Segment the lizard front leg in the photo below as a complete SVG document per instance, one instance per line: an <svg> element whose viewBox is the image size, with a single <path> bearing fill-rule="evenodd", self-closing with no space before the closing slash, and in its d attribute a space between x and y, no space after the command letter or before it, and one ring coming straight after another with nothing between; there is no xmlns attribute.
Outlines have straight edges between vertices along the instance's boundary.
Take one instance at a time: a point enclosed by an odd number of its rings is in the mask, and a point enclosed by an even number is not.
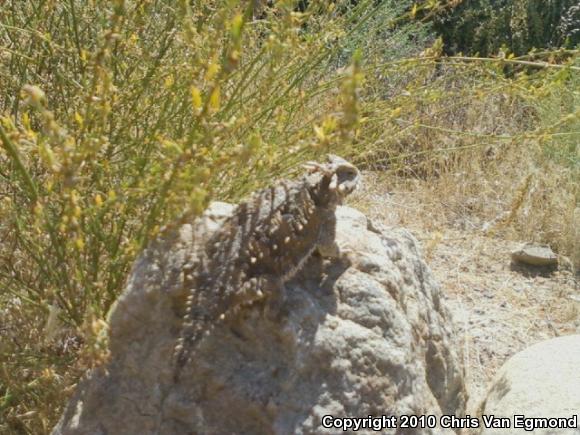
<svg viewBox="0 0 580 435"><path fill-rule="evenodd" d="M326 224L322 226L319 235L316 250L320 256L324 258L337 259L351 261L350 254L352 253L352 249L345 245L336 241L336 218L333 216L328 219Z"/></svg>

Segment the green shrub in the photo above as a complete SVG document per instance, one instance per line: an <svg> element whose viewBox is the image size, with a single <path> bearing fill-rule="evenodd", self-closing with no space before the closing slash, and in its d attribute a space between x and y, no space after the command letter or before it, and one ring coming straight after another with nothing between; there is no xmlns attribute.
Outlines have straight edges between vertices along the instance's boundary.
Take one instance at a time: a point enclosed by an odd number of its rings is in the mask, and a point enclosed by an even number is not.
<svg viewBox="0 0 580 435"><path fill-rule="evenodd" d="M212 197L233 200L280 174L288 173L297 163L329 150L344 151L351 147L359 122L360 63L366 61L355 51L360 42L367 42L364 56L371 59L397 55L388 48L398 39L398 53L416 51L414 43L404 44L411 27L420 30L421 24L385 31L383 22L396 15L387 4L314 1L301 13L293 0L276 1L276 6L253 10L254 3L231 0L195 1L93 1L9 0L0 5L0 144L0 325L0 337L0 431L31 433L46 432L52 426L70 388L84 368L96 364L106 357L104 316L123 286L133 259L162 225L188 210L193 215L201 212ZM382 41L369 45L365 38L381 34Z"/></svg>
<svg viewBox="0 0 580 435"><path fill-rule="evenodd" d="M448 53L456 53L479 54L485 56L496 55L503 46L517 55L523 55L534 49L541 50L545 48L552 49L561 47L574 48L580 44L580 7L576 0L467 0L458 2L449 2L455 6L445 10L434 18L435 29L443 38Z"/></svg>

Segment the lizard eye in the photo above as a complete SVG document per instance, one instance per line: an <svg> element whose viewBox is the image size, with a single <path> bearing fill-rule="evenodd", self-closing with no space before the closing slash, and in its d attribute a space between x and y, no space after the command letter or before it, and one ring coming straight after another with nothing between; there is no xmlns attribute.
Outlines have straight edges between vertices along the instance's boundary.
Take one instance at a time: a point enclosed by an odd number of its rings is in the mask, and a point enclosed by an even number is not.
<svg viewBox="0 0 580 435"><path fill-rule="evenodd" d="M357 177L358 176L358 172L356 169L352 168L345 168L338 171L337 170L337 175L339 179L339 181L345 181L353 179Z"/></svg>

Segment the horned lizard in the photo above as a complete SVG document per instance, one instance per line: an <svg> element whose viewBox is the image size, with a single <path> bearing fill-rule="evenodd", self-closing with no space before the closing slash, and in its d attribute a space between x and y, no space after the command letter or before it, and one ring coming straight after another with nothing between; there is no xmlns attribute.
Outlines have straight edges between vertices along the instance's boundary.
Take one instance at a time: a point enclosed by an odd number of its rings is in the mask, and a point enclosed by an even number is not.
<svg viewBox="0 0 580 435"><path fill-rule="evenodd" d="M239 307L278 293L284 284L296 274L315 250L324 256L337 256L340 251L335 243L336 206L358 186L360 175L356 167L338 156L329 155L326 164L310 162L305 165L307 172L302 178L294 181L283 180L272 186L256 192L236 207L231 215L215 233L207 239L196 262L185 271L184 283L187 287L188 296L186 312L179 340L175 350L175 381L179 378L180 371L190 359L194 349L204 334L209 333L211 326Z"/></svg>

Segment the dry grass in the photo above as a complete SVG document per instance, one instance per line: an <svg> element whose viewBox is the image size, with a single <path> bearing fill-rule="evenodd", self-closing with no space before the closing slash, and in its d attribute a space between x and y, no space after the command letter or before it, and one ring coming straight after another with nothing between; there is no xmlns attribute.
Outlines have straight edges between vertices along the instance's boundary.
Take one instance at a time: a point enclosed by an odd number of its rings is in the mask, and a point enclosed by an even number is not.
<svg viewBox="0 0 580 435"><path fill-rule="evenodd" d="M433 185L432 180L410 180L379 172L365 172L365 187L354 199L354 204L374 220L395 226L407 226L419 240L428 264L441 285L443 296L451 310L457 331L457 347L463 349L470 400L468 412L473 413L483 398L489 384L499 369L512 355L537 342L557 336L580 332L580 308L578 277L565 265L557 272L547 275L524 274L510 266L510 252L520 243L504 239L504 234L485 232L481 230L484 220L478 217L478 208L451 200L444 195L449 192Z"/></svg>
<svg viewBox="0 0 580 435"><path fill-rule="evenodd" d="M384 171L393 183L424 183L423 201L432 205L425 213L442 215L436 222L469 226L476 232L482 230L512 239L548 243L561 255L569 257L576 266L580 266L580 149L578 145L580 137L580 71L578 58L572 57L569 63L570 71L514 72L507 76L502 69L476 64L459 64L449 58L412 62L415 67L407 77L413 79L386 100L371 100L362 122L365 129L356 150L356 159L363 166Z"/></svg>

